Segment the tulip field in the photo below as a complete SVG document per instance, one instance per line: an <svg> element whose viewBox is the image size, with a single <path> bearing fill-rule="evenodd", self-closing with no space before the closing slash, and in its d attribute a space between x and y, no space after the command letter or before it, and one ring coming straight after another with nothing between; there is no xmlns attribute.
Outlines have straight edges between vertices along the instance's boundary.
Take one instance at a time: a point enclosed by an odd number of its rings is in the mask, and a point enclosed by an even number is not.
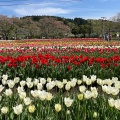
<svg viewBox="0 0 120 120"><path fill-rule="evenodd" d="M120 120L120 41L112 41L108 42L104 40L97 38L65 38L63 39L52 39L30 40L26 40L0 41L0 112L0 120Z"/></svg>

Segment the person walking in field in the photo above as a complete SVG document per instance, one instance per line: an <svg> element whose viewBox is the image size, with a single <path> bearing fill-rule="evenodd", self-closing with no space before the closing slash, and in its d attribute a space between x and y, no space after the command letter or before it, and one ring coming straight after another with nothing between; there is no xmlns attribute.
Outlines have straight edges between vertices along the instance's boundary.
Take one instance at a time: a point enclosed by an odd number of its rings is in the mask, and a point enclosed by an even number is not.
<svg viewBox="0 0 120 120"><path fill-rule="evenodd" d="M119 41L119 33L117 31L116 36Z"/></svg>

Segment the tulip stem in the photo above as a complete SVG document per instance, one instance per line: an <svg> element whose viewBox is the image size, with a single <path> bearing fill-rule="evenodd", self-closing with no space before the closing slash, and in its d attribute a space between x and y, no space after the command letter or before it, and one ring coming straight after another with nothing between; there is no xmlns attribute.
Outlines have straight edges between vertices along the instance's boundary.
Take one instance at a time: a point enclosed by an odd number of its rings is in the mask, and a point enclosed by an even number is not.
<svg viewBox="0 0 120 120"><path fill-rule="evenodd" d="M66 115L66 120L67 120L67 113Z"/></svg>

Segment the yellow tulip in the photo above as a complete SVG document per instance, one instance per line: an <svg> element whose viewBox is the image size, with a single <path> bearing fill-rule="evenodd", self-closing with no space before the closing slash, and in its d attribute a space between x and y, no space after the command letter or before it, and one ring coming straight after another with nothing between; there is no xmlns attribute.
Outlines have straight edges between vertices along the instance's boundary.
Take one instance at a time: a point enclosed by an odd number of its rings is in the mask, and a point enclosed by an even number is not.
<svg viewBox="0 0 120 120"><path fill-rule="evenodd" d="M28 107L28 111L31 113L33 113L35 110L35 106L33 105L31 105Z"/></svg>
<svg viewBox="0 0 120 120"><path fill-rule="evenodd" d="M81 100L83 99L83 94L78 94L78 99Z"/></svg>
<svg viewBox="0 0 120 120"><path fill-rule="evenodd" d="M55 104L55 108L56 112L62 111L61 110L61 105L59 104Z"/></svg>

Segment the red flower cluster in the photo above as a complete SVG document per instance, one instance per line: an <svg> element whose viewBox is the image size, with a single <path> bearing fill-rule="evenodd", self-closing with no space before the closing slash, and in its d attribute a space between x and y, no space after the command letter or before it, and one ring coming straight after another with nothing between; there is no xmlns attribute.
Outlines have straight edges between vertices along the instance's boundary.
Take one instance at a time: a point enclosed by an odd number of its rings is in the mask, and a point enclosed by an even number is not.
<svg viewBox="0 0 120 120"><path fill-rule="evenodd" d="M118 66L118 65L120 61L120 56L115 56L108 58L99 57L95 58L96 57L90 57L81 55L77 56L73 55L69 56L55 56L48 54L39 54L37 55L29 55L29 56L27 55L15 57L7 56L6 57L0 56L0 61L1 65L6 64L9 66L7 67L15 67L20 66L25 67L25 65L30 65L34 64L37 69L39 66L40 65L51 65L56 66L58 64L63 64L68 65L68 68L70 71L71 67L69 66L74 65L80 66L82 64L86 64L86 63L91 66L92 65L95 63L99 64L102 68L107 67L109 67L111 65Z"/></svg>

